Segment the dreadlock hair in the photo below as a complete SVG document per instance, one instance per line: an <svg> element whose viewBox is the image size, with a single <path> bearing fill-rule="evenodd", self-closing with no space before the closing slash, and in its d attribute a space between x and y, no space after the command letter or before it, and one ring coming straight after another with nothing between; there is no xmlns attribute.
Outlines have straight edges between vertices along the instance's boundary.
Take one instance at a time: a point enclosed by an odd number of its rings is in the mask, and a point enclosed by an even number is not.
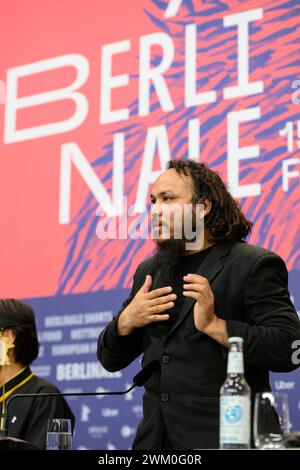
<svg viewBox="0 0 300 470"><path fill-rule="evenodd" d="M231 195L217 172L210 169L206 164L187 159L180 159L176 160L172 160L168 162L167 169L175 169L177 173L192 177L194 196L192 202L197 203L201 203L206 199L211 202L212 206L210 212L206 215L204 220L206 229L208 230L209 239L216 242L223 241L243 241L251 231L253 223L246 219L238 204Z"/></svg>

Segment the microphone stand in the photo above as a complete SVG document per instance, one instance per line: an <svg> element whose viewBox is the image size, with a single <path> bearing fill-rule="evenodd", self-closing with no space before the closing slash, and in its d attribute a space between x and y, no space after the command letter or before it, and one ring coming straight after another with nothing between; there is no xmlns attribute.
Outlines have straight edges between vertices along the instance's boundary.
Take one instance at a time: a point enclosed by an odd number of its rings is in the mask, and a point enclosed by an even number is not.
<svg viewBox="0 0 300 470"><path fill-rule="evenodd" d="M0 414L0 436L7 436L8 430L6 424L6 415L7 415L9 406L13 400L20 398L57 397L62 396L66 397L71 396L79 396L120 395L125 395L136 387L143 386L146 382L160 366L159 361L153 360L144 367L133 379L133 384L127 390L123 391L117 391L113 392L109 391L105 392L69 392L63 393L59 392L49 393L29 393L23 394L21 393L13 395L7 400L6 407L6 414Z"/></svg>

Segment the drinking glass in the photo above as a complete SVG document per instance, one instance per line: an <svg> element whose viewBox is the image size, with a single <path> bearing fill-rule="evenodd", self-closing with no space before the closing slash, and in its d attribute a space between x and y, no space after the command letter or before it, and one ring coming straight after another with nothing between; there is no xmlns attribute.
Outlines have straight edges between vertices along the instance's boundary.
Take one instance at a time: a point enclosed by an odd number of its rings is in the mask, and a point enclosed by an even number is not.
<svg viewBox="0 0 300 470"><path fill-rule="evenodd" d="M289 415L288 397L286 393L268 391L257 393L255 397L254 416L254 427L253 425L255 447L261 449L284 449L284 439L289 433L290 428Z"/></svg>
<svg viewBox="0 0 300 470"><path fill-rule="evenodd" d="M47 450L72 450L72 442L71 419L61 419L55 418L57 419L51 419L48 421L47 436L47 444L46 446Z"/></svg>

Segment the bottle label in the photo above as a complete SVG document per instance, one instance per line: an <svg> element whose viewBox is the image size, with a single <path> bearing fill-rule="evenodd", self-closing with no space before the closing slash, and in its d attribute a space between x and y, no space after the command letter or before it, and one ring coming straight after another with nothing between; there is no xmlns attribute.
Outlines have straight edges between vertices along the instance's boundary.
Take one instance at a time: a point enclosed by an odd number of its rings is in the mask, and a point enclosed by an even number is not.
<svg viewBox="0 0 300 470"><path fill-rule="evenodd" d="M241 444L250 445L250 400L249 396L220 396L220 444Z"/></svg>
<svg viewBox="0 0 300 470"><path fill-rule="evenodd" d="M240 373L244 373L243 353L241 352L229 352L228 356L228 360L227 373L235 374Z"/></svg>

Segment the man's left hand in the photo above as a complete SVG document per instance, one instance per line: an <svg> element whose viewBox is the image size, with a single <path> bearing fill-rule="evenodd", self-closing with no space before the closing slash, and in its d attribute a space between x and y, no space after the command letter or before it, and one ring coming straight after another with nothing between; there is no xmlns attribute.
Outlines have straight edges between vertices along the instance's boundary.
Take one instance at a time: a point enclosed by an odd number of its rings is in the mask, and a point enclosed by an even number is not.
<svg viewBox="0 0 300 470"><path fill-rule="evenodd" d="M217 320L214 310L214 295L211 289L210 285L208 281L205 277L197 274L189 274L183 277L184 281L183 289L184 288L183 294L187 297L190 297L196 300L194 308L194 318L195 326L199 331L204 332Z"/></svg>

